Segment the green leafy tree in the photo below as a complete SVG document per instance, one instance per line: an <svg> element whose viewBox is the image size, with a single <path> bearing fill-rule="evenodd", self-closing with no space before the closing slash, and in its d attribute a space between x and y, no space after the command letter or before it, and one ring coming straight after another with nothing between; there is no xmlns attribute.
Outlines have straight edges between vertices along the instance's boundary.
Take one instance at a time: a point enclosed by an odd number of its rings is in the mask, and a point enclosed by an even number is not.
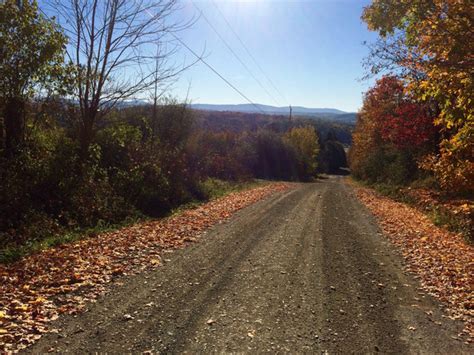
<svg viewBox="0 0 474 355"><path fill-rule="evenodd" d="M3 147L7 156L13 155L24 139L25 125L25 114L26 104L35 94L63 90L65 82L63 61L66 38L60 29L53 20L49 20L39 13L36 1L7 0L0 3L0 101L2 109L3 126L1 134L4 139Z"/></svg>

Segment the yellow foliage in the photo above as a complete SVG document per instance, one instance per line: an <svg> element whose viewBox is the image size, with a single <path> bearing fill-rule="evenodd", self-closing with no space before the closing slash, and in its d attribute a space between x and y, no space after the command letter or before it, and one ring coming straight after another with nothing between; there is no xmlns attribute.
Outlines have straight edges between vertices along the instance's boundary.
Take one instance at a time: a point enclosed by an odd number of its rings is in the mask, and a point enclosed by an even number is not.
<svg viewBox="0 0 474 355"><path fill-rule="evenodd" d="M298 158L300 162L300 168L305 171L302 173L313 177L316 173L317 163L317 159L320 147L316 130L311 126L304 127L299 127L293 128L288 132L286 134L284 138L290 146L291 145L297 153Z"/></svg>
<svg viewBox="0 0 474 355"><path fill-rule="evenodd" d="M473 1L451 0L422 0L418 1L404 0L395 1L389 0L373 0L371 4L365 8L362 18L367 22L369 29L378 31L382 37L389 37L402 32L408 59L396 63L409 69L406 79L410 81L408 88L419 100L434 103L439 114L435 121L441 132L440 152L436 157L430 156L420 165L434 172L443 187L451 189L472 189L474 156L474 118L474 35L472 29L474 25L474 5Z"/></svg>

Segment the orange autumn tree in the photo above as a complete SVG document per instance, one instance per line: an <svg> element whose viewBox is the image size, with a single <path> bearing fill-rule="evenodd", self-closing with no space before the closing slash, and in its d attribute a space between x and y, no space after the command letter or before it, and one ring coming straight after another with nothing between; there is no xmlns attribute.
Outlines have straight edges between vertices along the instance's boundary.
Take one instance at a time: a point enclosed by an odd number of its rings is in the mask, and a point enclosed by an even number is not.
<svg viewBox="0 0 474 355"><path fill-rule="evenodd" d="M365 8L362 18L368 25L369 29L379 32L381 39L372 49L369 65L371 73L377 74L386 70L395 71L408 81L408 90L419 100L427 103L436 108L437 114L433 122L439 127L442 136L438 151L427 156L420 166L433 172L442 186L447 190L462 191L474 191L474 57L474 5L473 1L457 0L421 0L417 1L405 0L396 1L386 0L373 0L371 5Z"/></svg>
<svg viewBox="0 0 474 355"><path fill-rule="evenodd" d="M411 95L407 94L403 82L394 76L384 76L376 82L376 85L367 92L364 98L363 107L359 113L355 130L353 134L353 145L350 152L350 163L353 174L360 178L373 181L389 181L399 183L405 183L416 175L416 161L433 147L437 133L432 121L430 109L427 105L416 102Z"/></svg>

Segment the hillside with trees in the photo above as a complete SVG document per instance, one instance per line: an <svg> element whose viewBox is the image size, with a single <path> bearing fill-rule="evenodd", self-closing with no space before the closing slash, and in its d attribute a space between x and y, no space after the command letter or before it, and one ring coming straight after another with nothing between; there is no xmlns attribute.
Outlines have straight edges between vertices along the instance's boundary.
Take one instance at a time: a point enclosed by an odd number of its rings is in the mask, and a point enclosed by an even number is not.
<svg viewBox="0 0 474 355"><path fill-rule="evenodd" d="M473 353L474 333L474 2L464 0L372 0L364 9L361 1L259 1L99 0L0 0L0 354L18 353L246 353ZM351 79L364 74L359 61L369 52L363 66L371 87ZM197 97L204 102L226 102L238 104L192 104ZM378 38L364 49L362 39L373 37Z"/></svg>
<svg viewBox="0 0 474 355"><path fill-rule="evenodd" d="M253 114L192 111L187 104L160 98L163 94L158 85L179 74L181 68L164 67L162 63L169 53L158 50L156 57L141 56L139 48L150 45L160 34L173 28L155 28L157 21L166 19L174 11L175 1L156 1L144 8L144 3L102 2L93 0L83 2L80 9L74 1L57 4L58 19L47 18L34 1L7 1L0 4L1 47L6 49L2 53L0 75L0 242L4 259L14 258L16 248L40 243L51 236L82 232L89 228L126 223L137 218L162 215L185 203L209 199L206 181L216 179L237 182L255 179L310 181L316 177L318 165L325 166L318 158L328 132L346 145L350 142L350 125L299 119L289 122L287 117ZM141 93L150 93L151 104L130 106L130 98ZM120 79L118 75L130 74L130 65L141 67L127 79ZM149 71L144 71L145 66L156 62ZM152 10L156 15L150 19L147 12ZM74 26L67 25L68 21L76 21Z"/></svg>

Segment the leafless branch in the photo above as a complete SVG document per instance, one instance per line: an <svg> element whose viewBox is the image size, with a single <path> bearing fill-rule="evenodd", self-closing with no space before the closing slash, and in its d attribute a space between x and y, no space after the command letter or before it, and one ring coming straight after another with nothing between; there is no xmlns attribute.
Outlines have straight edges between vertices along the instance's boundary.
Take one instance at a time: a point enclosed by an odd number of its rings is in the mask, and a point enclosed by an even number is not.
<svg viewBox="0 0 474 355"><path fill-rule="evenodd" d="M80 112L80 126L83 143L86 149L91 141L97 121L121 101L129 99L147 92L156 86L166 87L166 83L173 80L180 73L194 63L179 66L171 64L168 60L176 51L178 44L168 36L188 27L191 22L180 24L171 22L172 14L178 10L178 0L48 0L50 11L55 15L69 37L68 56L73 60L77 73L74 95L79 104Z"/></svg>

